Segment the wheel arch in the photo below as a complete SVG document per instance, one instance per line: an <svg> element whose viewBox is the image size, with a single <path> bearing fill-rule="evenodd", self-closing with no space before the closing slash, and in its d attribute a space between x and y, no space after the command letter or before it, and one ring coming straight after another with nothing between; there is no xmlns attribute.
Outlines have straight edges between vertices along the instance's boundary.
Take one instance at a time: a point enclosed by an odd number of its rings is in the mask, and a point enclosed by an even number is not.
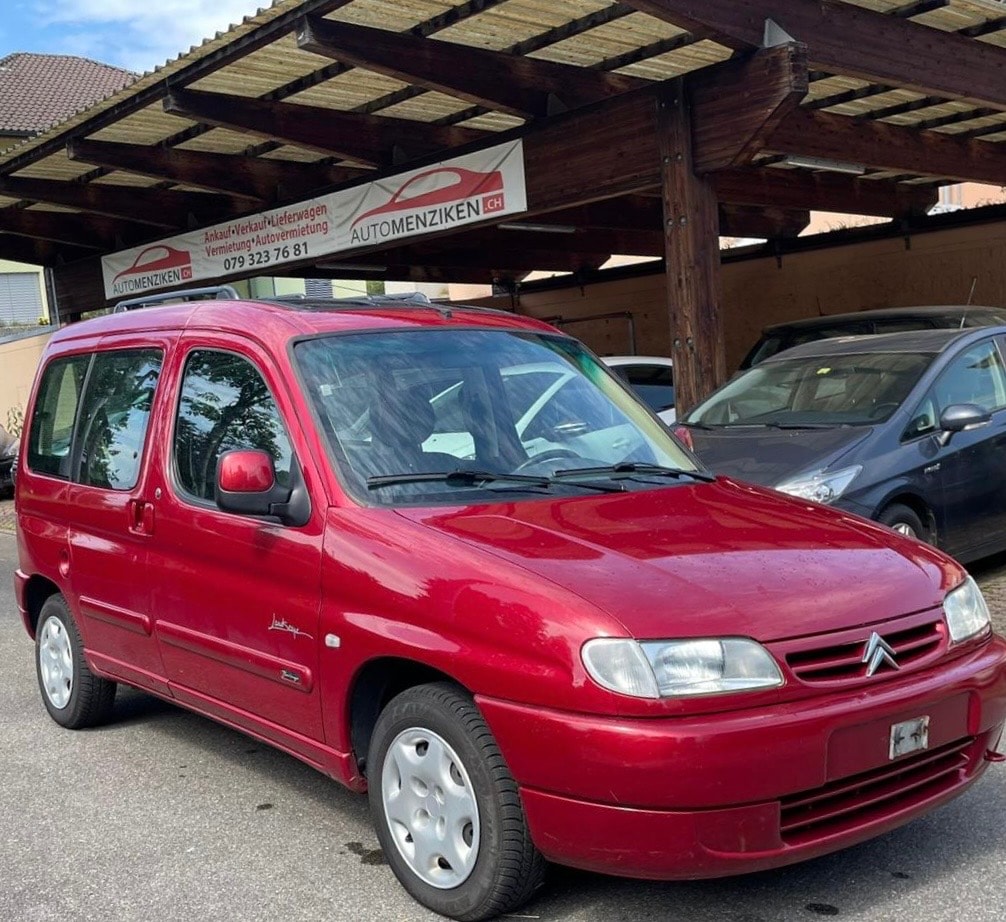
<svg viewBox="0 0 1006 922"><path fill-rule="evenodd" d="M29 577L24 589L24 604L26 615L26 624L33 639L35 635L41 610L45 602L53 595L61 593L59 587L46 577L36 574Z"/></svg>
<svg viewBox="0 0 1006 922"><path fill-rule="evenodd" d="M454 677L422 662L398 657L382 657L368 662L360 669L353 681L348 698L350 736L353 753L360 773L366 777L366 760L374 727L381 712L392 698L409 688L434 682L449 682L466 691L471 691Z"/></svg>
<svg viewBox="0 0 1006 922"><path fill-rule="evenodd" d="M872 518L879 520L880 516L893 505L902 505L912 510L919 518L928 532L926 539L935 545L938 534L934 513L930 505L918 494L914 492L904 490L893 493L878 504Z"/></svg>

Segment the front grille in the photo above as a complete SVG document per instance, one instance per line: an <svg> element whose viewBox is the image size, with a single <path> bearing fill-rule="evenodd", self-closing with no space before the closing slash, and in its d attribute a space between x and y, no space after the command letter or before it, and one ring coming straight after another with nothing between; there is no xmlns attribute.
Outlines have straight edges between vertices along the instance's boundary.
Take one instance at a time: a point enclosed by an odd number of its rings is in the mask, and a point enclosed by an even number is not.
<svg viewBox="0 0 1006 922"><path fill-rule="evenodd" d="M974 738L968 738L932 751L905 758L871 771L830 783L818 789L783 799L781 803L781 836L786 845L799 845L876 820L923 803L958 786L965 778L969 763L969 749L975 742Z"/></svg>
<svg viewBox="0 0 1006 922"><path fill-rule="evenodd" d="M868 627L852 632L846 631L837 636L809 638L795 649L788 649L785 654L786 662L795 677L806 683L845 681L867 678L867 664L862 661L871 631ZM886 643L892 647L899 669L918 664L941 650L946 634L944 622L930 613L922 622L912 619L881 628L878 632Z"/></svg>

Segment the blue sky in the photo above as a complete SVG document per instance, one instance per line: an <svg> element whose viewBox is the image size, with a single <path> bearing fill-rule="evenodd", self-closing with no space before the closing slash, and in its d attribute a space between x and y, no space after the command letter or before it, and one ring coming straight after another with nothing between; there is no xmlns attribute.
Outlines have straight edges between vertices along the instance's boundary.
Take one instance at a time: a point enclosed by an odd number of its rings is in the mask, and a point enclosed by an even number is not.
<svg viewBox="0 0 1006 922"><path fill-rule="evenodd" d="M19 51L78 55L139 72L147 71L199 43L204 39L268 5L268 0L116 0L0 0L3 10L0 20L0 57Z"/></svg>

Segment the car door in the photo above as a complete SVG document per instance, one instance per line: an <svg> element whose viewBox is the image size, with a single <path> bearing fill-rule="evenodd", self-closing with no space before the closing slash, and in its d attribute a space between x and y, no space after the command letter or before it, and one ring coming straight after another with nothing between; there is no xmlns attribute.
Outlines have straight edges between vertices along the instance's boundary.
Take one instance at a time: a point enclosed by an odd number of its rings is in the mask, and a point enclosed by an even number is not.
<svg viewBox="0 0 1006 922"><path fill-rule="evenodd" d="M152 411L159 394L159 379L169 339L164 337L116 348L106 341L94 354L85 379L71 446L68 450L70 481L67 489L68 531L68 576L71 592L78 602L87 651L101 671L165 694L167 687L150 615L149 546L156 525L146 473L145 450Z"/></svg>
<svg viewBox="0 0 1006 922"><path fill-rule="evenodd" d="M960 348L946 361L946 365L913 414L907 434L913 438L926 435L926 474L935 486L934 495L929 497L936 518L940 546L953 555L969 556L1006 545L1006 372L1000 350L995 340L990 337ZM992 419L989 425L956 433L942 446L938 435L940 414L949 406L963 403L975 404L990 412Z"/></svg>
<svg viewBox="0 0 1006 922"><path fill-rule="evenodd" d="M173 694L180 699L310 757L323 734L317 678L323 503L315 496L310 520L302 527L283 525L277 521L222 511L214 501L215 471L220 456L230 449L260 449L272 455L278 483L290 483L298 464L309 484L317 485L289 396L270 358L255 345L222 337L193 338L183 344L176 369L173 426L164 436L167 444L157 505L158 524L153 550L160 573L153 602L157 634Z"/></svg>

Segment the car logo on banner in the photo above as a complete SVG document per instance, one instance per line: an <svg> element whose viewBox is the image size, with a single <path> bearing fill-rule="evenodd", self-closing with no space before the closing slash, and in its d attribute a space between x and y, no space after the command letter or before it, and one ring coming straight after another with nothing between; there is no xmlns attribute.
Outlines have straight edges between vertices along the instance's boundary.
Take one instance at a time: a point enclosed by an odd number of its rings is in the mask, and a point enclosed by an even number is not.
<svg viewBox="0 0 1006 922"><path fill-rule="evenodd" d="M504 178L500 170L478 171L456 166L444 166L427 170L410 177L395 190L383 204L370 208L351 222L351 246L366 245L415 233L469 222L504 210L506 205Z"/></svg>
<svg viewBox="0 0 1006 922"><path fill-rule="evenodd" d="M113 294L117 296L138 291L145 291L151 288L168 287L175 284L191 280L193 274L191 253L163 244L159 244L145 248L139 253L129 267L115 275L112 281Z"/></svg>

